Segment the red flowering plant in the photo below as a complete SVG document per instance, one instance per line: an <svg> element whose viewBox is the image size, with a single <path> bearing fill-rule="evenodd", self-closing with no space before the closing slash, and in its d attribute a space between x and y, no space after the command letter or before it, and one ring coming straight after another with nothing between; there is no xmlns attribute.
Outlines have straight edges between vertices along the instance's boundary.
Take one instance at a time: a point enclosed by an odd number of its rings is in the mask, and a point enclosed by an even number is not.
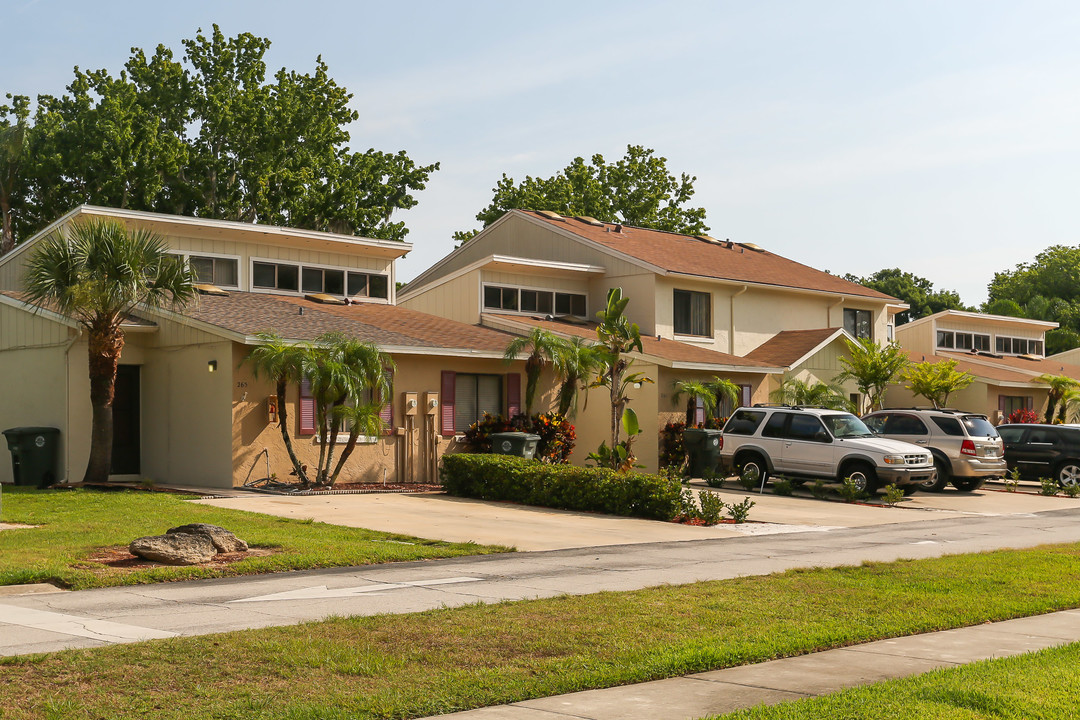
<svg viewBox="0 0 1080 720"><path fill-rule="evenodd" d="M492 434L504 432L525 432L539 436L535 458L550 464L565 464L576 443L576 433L573 425L562 415L556 412L536 414L530 417L520 414L511 419L507 419L501 415L493 416L486 412L481 420L471 425L464 433L464 440L474 453L492 453Z"/></svg>
<svg viewBox="0 0 1080 720"><path fill-rule="evenodd" d="M1005 419L1009 423L1039 423L1039 416L1031 409L1025 408L1016 410Z"/></svg>
<svg viewBox="0 0 1080 720"><path fill-rule="evenodd" d="M686 460L686 453L683 436L686 425L682 420L677 422L669 422L660 432L659 463L661 468L672 467L680 471Z"/></svg>

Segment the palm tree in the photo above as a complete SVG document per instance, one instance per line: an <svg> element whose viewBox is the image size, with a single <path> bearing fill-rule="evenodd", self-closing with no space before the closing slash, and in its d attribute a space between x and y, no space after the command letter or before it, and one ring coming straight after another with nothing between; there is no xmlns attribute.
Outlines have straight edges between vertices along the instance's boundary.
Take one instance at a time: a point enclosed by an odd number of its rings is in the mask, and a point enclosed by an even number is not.
<svg viewBox="0 0 1080 720"><path fill-rule="evenodd" d="M704 408L706 417L711 416L716 406L716 394L705 382L689 380L687 381L674 381L672 400L676 404L684 395L686 399L686 427L693 427L695 423L696 408L699 400Z"/></svg>
<svg viewBox="0 0 1080 720"><path fill-rule="evenodd" d="M112 407L117 369L125 339L121 324L127 315L139 306L182 308L195 297L195 276L180 258L169 254L163 240L149 231L130 231L117 220L80 222L70 226L67 237L57 231L42 241L28 261L25 282L28 301L39 306L48 306L78 322L87 333L92 417L90 455L83 482L92 483L107 482L111 468L113 431Z"/></svg>
<svg viewBox="0 0 1080 720"><path fill-rule="evenodd" d="M1048 385L1048 402L1044 422L1050 423L1054 420L1055 412L1059 402L1062 402L1069 390L1080 388L1080 382L1067 376L1057 376L1049 374L1043 374L1034 378L1034 381ZM1064 404L1063 402L1062 415L1064 414Z"/></svg>
<svg viewBox="0 0 1080 720"><path fill-rule="evenodd" d="M851 358L840 356L839 360L844 370L834 378L834 382L841 383L849 379L854 380L859 390L867 399L871 411L880 409L883 394L890 383L893 383L910 362L899 345L892 343L879 347L871 338L860 338L854 342L846 341Z"/></svg>
<svg viewBox="0 0 1080 720"><path fill-rule="evenodd" d="M717 408L722 408L725 400L734 408L739 406L742 394L742 387L729 380L715 376L707 385L717 402Z"/></svg>
<svg viewBox="0 0 1080 720"><path fill-rule="evenodd" d="M853 411L852 403L844 397L841 388L821 382L808 383L797 378L787 378L782 382L781 386L770 394L770 399L774 402L782 403L790 405L820 407L837 410Z"/></svg>
<svg viewBox="0 0 1080 720"><path fill-rule="evenodd" d="M552 361L561 381L558 393L558 411L560 415L572 417L576 415L580 391L586 388L592 376L599 371L601 364L596 348L583 338L575 336L564 343Z"/></svg>
<svg viewBox="0 0 1080 720"><path fill-rule="evenodd" d="M279 426L288 455L299 480L305 486L309 484L305 468L296 455L288 429L288 417L286 401L286 390L290 383L299 383L303 378L303 367L305 350L303 346L290 345L275 332L260 332L255 335L261 344L254 348L245 361L252 364L255 376L266 375L275 383Z"/></svg>
<svg viewBox="0 0 1080 720"><path fill-rule="evenodd" d="M504 362L508 364L518 358L528 347L530 351L525 363L527 381L525 402L526 406L525 415L531 416L539 379L543 370L552 363L566 343L563 339L548 331L535 326L527 335L516 337L507 345L504 354Z"/></svg>

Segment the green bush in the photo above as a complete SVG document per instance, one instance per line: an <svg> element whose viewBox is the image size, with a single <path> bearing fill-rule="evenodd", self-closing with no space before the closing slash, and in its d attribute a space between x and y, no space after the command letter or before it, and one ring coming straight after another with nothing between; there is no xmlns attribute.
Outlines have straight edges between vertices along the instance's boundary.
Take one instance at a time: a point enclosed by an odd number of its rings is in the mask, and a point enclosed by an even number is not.
<svg viewBox="0 0 1080 720"><path fill-rule="evenodd" d="M493 416L488 413L484 413L483 419L472 424L464 433L464 439L473 452L488 453L493 452L491 435L495 433L508 432L524 432L539 435L536 451L536 459L549 463L558 464L566 463L576 443L576 430L567 418L556 412L548 412L527 417L522 414L508 420L501 415Z"/></svg>
<svg viewBox="0 0 1080 720"><path fill-rule="evenodd" d="M670 521L678 513L681 485L678 480L640 473L622 473L603 468L584 468L567 465L552 465L510 456L462 453L445 455L442 460L441 477L444 489L451 495L490 500L509 500L539 506L631 516Z"/></svg>

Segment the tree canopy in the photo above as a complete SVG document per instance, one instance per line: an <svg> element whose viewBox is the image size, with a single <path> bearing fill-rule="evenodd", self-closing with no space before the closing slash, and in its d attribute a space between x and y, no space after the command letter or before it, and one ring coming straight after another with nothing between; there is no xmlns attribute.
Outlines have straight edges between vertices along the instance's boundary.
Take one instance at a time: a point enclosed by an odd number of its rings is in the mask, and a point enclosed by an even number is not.
<svg viewBox="0 0 1080 720"><path fill-rule="evenodd" d="M704 208L686 207L695 193L693 184L697 179L684 173L677 177L668 170L666 158L654 156L654 150L638 145L628 145L625 157L609 164L601 154L594 154L588 164L583 157L577 157L565 168L548 178L525 177L520 183L504 174L493 190L494 196L491 203L475 216L486 227L511 209L555 211L562 214L590 216L598 220L685 234L699 234L707 231ZM479 230L455 232L454 239L460 243L467 241Z"/></svg>
<svg viewBox="0 0 1080 720"><path fill-rule="evenodd" d="M1048 248L1036 256L1033 262L1018 264L1015 269L996 273L988 286L988 299L983 308L983 312L1057 322L1061 327L1046 333L1046 353L1051 354L1080 346L1080 247L1058 246Z"/></svg>
<svg viewBox="0 0 1080 720"><path fill-rule="evenodd" d="M183 41L183 60L176 61L172 50L161 45L150 55L135 47L121 73L74 68L74 78L62 96L39 95L31 121L29 97L8 95L9 104L0 107L0 209L9 205L13 239L22 240L81 203L203 217L282 225L402 241L408 231L403 222L392 222L392 213L415 206L414 193L422 189L439 164L419 166L403 152L351 151L348 125L359 117L349 106L352 95L334 81L320 56L308 74L282 68L268 80L264 56L271 42L246 32L227 39L215 24L211 33ZM25 140L12 136L19 126L25 129Z"/></svg>
<svg viewBox="0 0 1080 720"><path fill-rule="evenodd" d="M896 268L879 270L868 277L861 278L850 274L845 275L845 279L879 291L897 298L908 304L910 309L896 315L896 324L900 325L948 309L972 310L963 304L958 293L954 291L935 289L930 280Z"/></svg>

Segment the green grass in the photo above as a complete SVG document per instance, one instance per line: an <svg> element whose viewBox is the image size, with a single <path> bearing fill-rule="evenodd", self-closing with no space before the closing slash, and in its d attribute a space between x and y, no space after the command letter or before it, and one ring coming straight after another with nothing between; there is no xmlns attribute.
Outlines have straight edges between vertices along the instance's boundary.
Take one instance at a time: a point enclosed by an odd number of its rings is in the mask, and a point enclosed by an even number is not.
<svg viewBox="0 0 1080 720"><path fill-rule="evenodd" d="M324 622L0 660L0 717L13 720L28 718L409 718L587 689L640 682L897 636L951 628L1080 606L1080 544L841 568L790 571L775 575L641 590L444 609L419 614L336 619Z"/></svg>
<svg viewBox="0 0 1080 720"><path fill-rule="evenodd" d="M177 494L130 491L52 490L13 487L3 490L2 522L41 526L0 532L0 585L47 582L74 589L158 582L314 568L429 559L503 551L508 548L425 540L412 537L211 507L193 503ZM162 534L169 528L196 521L224 526L256 548L277 549L273 555L248 558L225 568L169 567L124 571L86 560L97 548L125 546L139 536Z"/></svg>
<svg viewBox="0 0 1080 720"><path fill-rule="evenodd" d="M907 720L973 720L977 718L992 718L996 720L1073 720L1077 715L1080 681L1075 670L1080 664L1080 643L1003 659L982 661L961 667L937 670L919 676L845 690L827 696L766 707L762 706L717 717L712 720L817 720L824 718L839 720L877 720L881 718L903 718Z"/></svg>

